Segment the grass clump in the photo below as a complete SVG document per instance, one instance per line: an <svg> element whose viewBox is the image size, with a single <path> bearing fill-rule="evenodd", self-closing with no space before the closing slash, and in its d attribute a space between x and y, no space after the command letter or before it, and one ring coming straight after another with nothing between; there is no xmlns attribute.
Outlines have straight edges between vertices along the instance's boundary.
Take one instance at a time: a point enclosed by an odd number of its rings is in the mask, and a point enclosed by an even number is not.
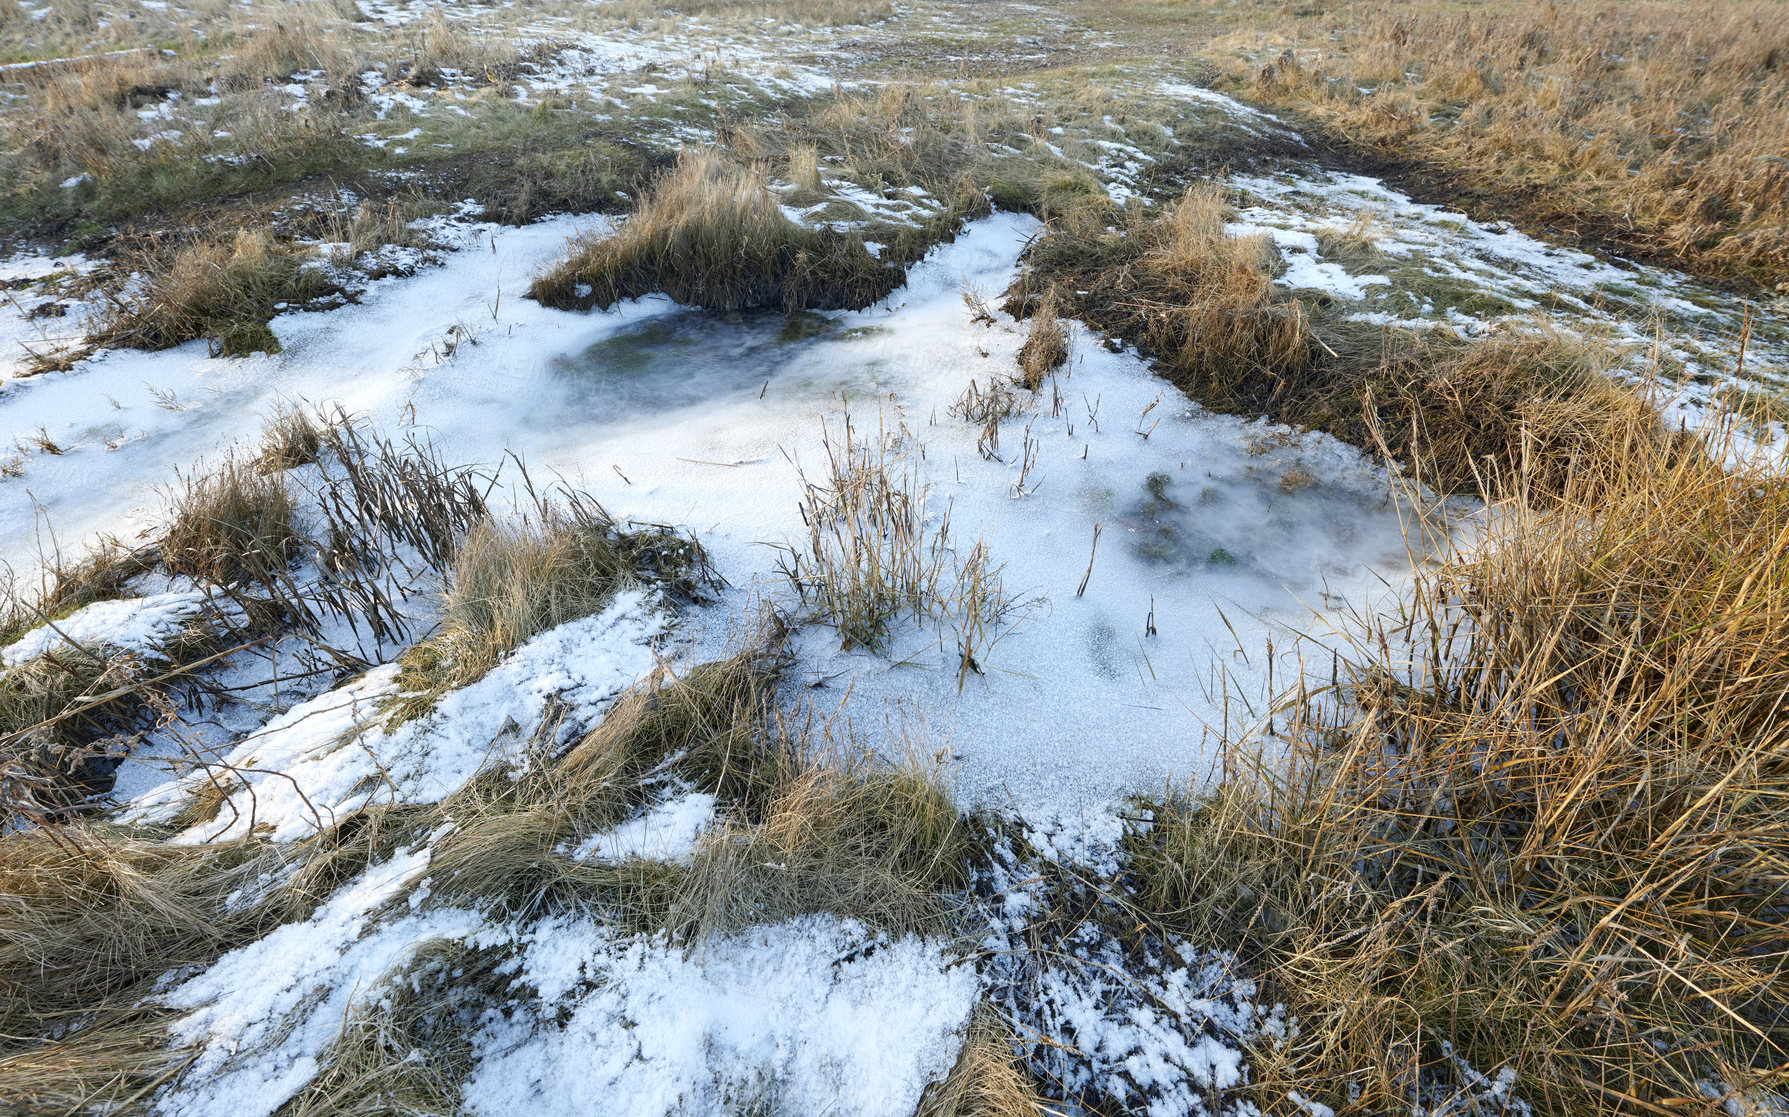
<svg viewBox="0 0 1789 1117"><path fill-rule="evenodd" d="M536 635L605 608L623 588L655 583L675 595L692 595L710 576L705 555L697 543L666 528L647 526L624 530L603 508L575 493L562 503L538 498L533 515L510 522L488 517L475 520L455 548L447 575L438 633L404 652L394 715L400 722L428 710L443 693L474 681L498 663L504 655Z"/></svg>
<svg viewBox="0 0 1789 1117"><path fill-rule="evenodd" d="M1021 383L1029 390L1035 391L1041 388L1046 377L1052 372L1067 363L1069 356L1069 342L1067 330L1056 315L1053 299L1046 298L1032 315L1024 341L1017 355Z"/></svg>
<svg viewBox="0 0 1789 1117"><path fill-rule="evenodd" d="M278 581L296 552L300 537L295 504L282 476L261 471L252 461L231 454L213 471L187 477L173 497L172 516L161 541L161 560L169 572L228 586Z"/></svg>
<svg viewBox="0 0 1789 1117"><path fill-rule="evenodd" d="M832 913L897 933L937 931L948 909L943 896L965 883L969 838L937 765L913 754L890 763L855 745L829 742L810 725L797 734L778 733L752 761L766 786L762 802L710 831L700 843L676 898L672 918L698 937L813 912Z"/></svg>
<svg viewBox="0 0 1789 1117"><path fill-rule="evenodd" d="M1334 690L1295 692L1281 709L1290 758L1239 759L1223 785L1200 801L1167 800L1132 850L1149 905L1190 937L1215 939L1252 958L1300 1020L1299 1037L1254 1064L1263 1104L1292 1090L1359 1111L1526 1103L1546 1112L1657 1112L1765 1103L1789 1072L1789 921L1789 707L1789 482L1774 464L1719 465L1730 445L1690 455L1635 438L1615 448L1622 481L1592 477L1566 486L1550 510L1514 502L1489 521L1486 538L1417 578L1407 626L1364 633Z"/></svg>
<svg viewBox="0 0 1789 1117"><path fill-rule="evenodd" d="M959 1056L946 1078L932 1086L922 1101L917 1117L1044 1117L1054 1111L1046 1104L1019 1063L1013 1031L984 1001L973 1012Z"/></svg>
<svg viewBox="0 0 1789 1117"><path fill-rule="evenodd" d="M165 696L143 684L145 673L139 658L104 646L75 648L44 654L0 670L0 826L23 822L42 824L59 819L83 799L109 785L115 757L128 747L129 735L154 725L167 711Z"/></svg>
<svg viewBox="0 0 1789 1117"><path fill-rule="evenodd" d="M306 250L278 242L264 230L241 229L231 236L197 240L164 257L154 256L142 262L139 286L99 318L86 338L89 348L121 347L160 350L201 338L208 340L214 356L246 356L254 352L278 353L280 345L267 323L284 306L299 307L340 290L314 263Z"/></svg>
<svg viewBox="0 0 1789 1117"><path fill-rule="evenodd" d="M153 569L161 558L157 547L128 548L115 538L104 538L88 548L80 559L68 560L58 554L45 565L38 591L32 601L21 595L16 586L8 585L0 595L0 648L11 644L32 629L47 621L59 620L88 605L122 596L127 582Z"/></svg>
<svg viewBox="0 0 1789 1117"><path fill-rule="evenodd" d="M790 220L757 174L712 153L686 154L614 234L589 236L574 242L568 258L535 279L528 294L544 304L563 309L607 308L622 300L660 291L685 305L725 311L770 307L790 311L862 308L898 287L905 274L874 257L857 237L830 229L808 229Z"/></svg>
<svg viewBox="0 0 1789 1117"><path fill-rule="evenodd" d="M281 472L316 462L323 447L330 422L325 416L296 406L290 407L282 406L264 423L256 463L262 471L272 473Z"/></svg>
<svg viewBox="0 0 1789 1117"><path fill-rule="evenodd" d="M781 658L773 648L759 647L694 669L680 679L655 678L621 700L561 757L543 756L522 774L497 773L478 781L445 805L460 823L437 847L432 862L441 893L529 916L566 908L593 912L632 931L667 931L688 941L805 913L828 911L892 931L938 929L948 906L943 894L962 884L969 836L935 767L915 760L885 762L861 748L831 744L811 721L791 728L775 717L774 696ZM715 796L717 817L686 862L574 860L565 851L581 837L605 830L650 807L666 778Z"/></svg>
<svg viewBox="0 0 1789 1117"><path fill-rule="evenodd" d="M1217 183L1198 183L1164 215L1130 209L1113 228L1110 213L1060 221L1028 253L1029 270L1008 293L1008 310L1021 315L1051 299L1060 310L1152 354L1158 372L1213 410L1266 416L1274 422L1322 430L1371 453L1384 449L1440 492L1476 492L1489 476L1496 492L1526 467L1524 490L1544 497L1580 471L1615 480L1607 453L1637 437L1667 442L1653 407L1607 375L1614 358L1589 342L1540 327L1511 326L1478 342L1445 330L1397 331L1359 323L1288 294L1272 282L1277 259L1268 237L1226 235L1227 206Z"/></svg>

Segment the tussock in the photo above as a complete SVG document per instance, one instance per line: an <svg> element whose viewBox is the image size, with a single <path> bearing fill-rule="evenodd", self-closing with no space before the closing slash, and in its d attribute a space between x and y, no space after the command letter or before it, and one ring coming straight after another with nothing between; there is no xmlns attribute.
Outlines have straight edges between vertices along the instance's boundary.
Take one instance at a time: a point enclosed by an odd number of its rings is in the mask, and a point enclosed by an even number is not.
<svg viewBox="0 0 1789 1117"><path fill-rule="evenodd" d="M299 543L295 504L282 476L261 471L250 460L231 454L212 472L187 476L173 496L171 518L161 541L162 564L171 572L224 585L279 582Z"/></svg>
<svg viewBox="0 0 1789 1117"><path fill-rule="evenodd" d="M812 912L829 912L896 932L938 931L944 924L947 892L965 883L969 836L956 811L939 765L912 752L889 762L852 743L832 742L813 725L802 725L797 733L779 732L755 761L774 773L761 808L711 829L700 844L674 901L672 921L699 937Z"/></svg>
<svg viewBox="0 0 1789 1117"><path fill-rule="evenodd" d="M280 344L267 325L280 303L300 306L339 292L335 284L317 267L307 251L277 241L264 230L243 230L231 236L193 241L165 257L153 254L140 263L141 279L133 291L111 304L90 329L86 341L89 348L120 347L160 350L201 338L207 339L215 356L246 356L257 351L278 353Z"/></svg>
<svg viewBox="0 0 1789 1117"><path fill-rule="evenodd" d="M606 309L621 300L659 291L683 304L724 311L761 307L787 310L860 308L876 301L901 283L905 273L873 257L858 238L838 231L806 229L790 220L757 174L713 154L685 154L674 171L659 182L634 214L615 233L591 235L573 243L569 258L534 280L529 296L558 309Z"/></svg>
<svg viewBox="0 0 1789 1117"><path fill-rule="evenodd" d="M738 803L751 803L764 797L766 773L758 764L759 742L781 663L776 651L754 649L694 668L677 680L654 677L612 705L599 724L559 757L542 756L522 774L500 773L474 782L443 805L461 823L437 845L432 861L444 896L491 904L518 915L572 908L597 911L629 928L659 929L667 922L680 869L671 865L578 863L563 854L559 847L619 823L645 806L651 795L641 782L649 773L669 771Z"/></svg>
<svg viewBox="0 0 1789 1117"><path fill-rule="evenodd" d="M169 709L165 695L144 685L146 673L139 659L104 646L44 655L0 671L0 827L22 822L43 824L60 818L84 798L109 784L115 756L127 750L132 736L165 718Z"/></svg>
<svg viewBox="0 0 1789 1117"><path fill-rule="evenodd" d="M1069 343L1067 330L1057 316L1053 298L1047 296L1032 314L1024 341L1017 355L1021 382L1026 389L1034 391L1040 389L1049 374L1067 363L1069 356Z"/></svg>
<svg viewBox="0 0 1789 1117"><path fill-rule="evenodd" d="M141 1003L160 977L182 966L203 965L289 920L303 918L333 889L391 846L403 831L378 812L364 812L314 840L281 847L256 840L183 847L114 827L68 827L0 834L0 1106L11 1112L52 1112L59 1098L77 1099L84 1106L139 1096L180 1061L161 1030L166 1013Z"/></svg>
<svg viewBox="0 0 1789 1117"><path fill-rule="evenodd" d="M256 463L265 472L280 472L316 462L322 447L325 433L330 421L327 417L299 406L282 406L264 424Z"/></svg>
<svg viewBox="0 0 1789 1117"><path fill-rule="evenodd" d="M1134 854L1152 906L1185 933L1229 944L1255 960L1301 1021L1299 1039L1255 1062L1263 1102L1287 1089L1367 1110L1502 1104L1488 1092L1500 1073L1514 1074L1509 1094L1545 1111L1666 1112L1711 1105L1708 1086L1743 1106L1780 1087L1789 1056L1789 943L1783 918L1789 866L1789 726L1781 698L1788 687L1789 485L1776 465L1715 463L1734 447L1680 454L1642 439L1617 447L1620 481L1594 476L1565 484L1551 511L1517 502L1498 508L1483 543L1418 576L1407 624L1363 631L1334 687L1296 691L1278 711L1289 759L1235 757L1224 785L1198 802L1162 802Z"/></svg>
<svg viewBox="0 0 1789 1117"><path fill-rule="evenodd" d="M0 595L0 646L7 646L46 620L58 620L89 604L121 596L128 581L155 568L161 556L157 546L131 548L108 536L87 547L81 558L70 560L58 554L45 564L35 600L28 600L11 584Z"/></svg>
<svg viewBox="0 0 1789 1117"><path fill-rule="evenodd" d="M1227 208L1217 183L1196 184L1165 216L1129 210L1115 231L1100 214L1059 222L1028 251L1028 270L1008 293L1008 311L1021 316L1050 299L1065 313L1146 350L1164 376L1210 408L1321 430L1371 452L1386 450L1440 492L1475 492L1490 478L1494 492L1526 467L1524 490L1543 498L1579 471L1614 480L1613 449L1633 440L1668 442L1651 405L1607 375L1611 359L1591 342L1567 337L1538 324L1511 327L1478 342L1439 329L1422 333L1381 329L1307 307L1271 281L1276 258L1267 236L1230 237L1224 231Z"/></svg>
<svg viewBox="0 0 1789 1117"><path fill-rule="evenodd" d="M475 521L455 549L443 597L439 632L404 652L394 715L401 721L427 710L443 692L463 686L484 674L507 653L537 634L605 608L619 591L635 585L657 584L674 595L692 595L710 576L706 556L696 542L656 525L623 529L601 506L577 493L566 492L561 502L540 495L530 516L507 522L488 517Z"/></svg>

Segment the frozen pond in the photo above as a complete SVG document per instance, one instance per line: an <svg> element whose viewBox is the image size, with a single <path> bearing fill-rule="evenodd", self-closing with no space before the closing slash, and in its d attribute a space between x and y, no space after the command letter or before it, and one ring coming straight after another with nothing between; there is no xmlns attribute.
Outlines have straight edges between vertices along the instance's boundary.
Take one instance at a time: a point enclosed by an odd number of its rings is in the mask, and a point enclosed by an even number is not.
<svg viewBox="0 0 1789 1117"><path fill-rule="evenodd" d="M571 227L563 222L495 233L496 252L459 252L433 272L381 285L358 307L276 320L285 353L236 361L210 360L198 345L158 354L108 353L75 372L13 384L0 406L12 431L48 426L66 453L35 463L29 484L64 541L154 519L158 486L199 458L255 436L261 417L279 400L337 401L386 428L425 431L457 462L495 462L514 449L537 475L557 474L592 491L616 514L689 527L711 550L731 589L687 619L671 644L711 656L761 603L798 607L777 569L778 545L801 535L802 472L824 464L823 432L841 439L847 410L859 438L881 431L919 464L933 523L947 513L959 552L983 540L1013 606L997 640L959 691L960 654L945 633L910 623L883 654L841 650L836 632L816 623L799 634L801 692L823 713L841 710L857 733L890 746L949 750L963 798L1058 812L1209 770L1218 733L1248 725L1266 692L1269 638L1282 684L1312 617L1364 599L1409 568L1402 529L1384 474L1347 446L1197 409L1136 357L1078 339L1069 367L1003 424L996 457L978 452L979 427L950 415L967 384L1011 377L1021 333L1017 323L977 324L961 296L966 288L995 293L1011 280L1032 219L1004 215L979 222L923 264L887 303L857 313L802 317L705 315L650 298L599 314L568 314L492 294L552 256ZM8 555L31 554L35 514L25 502L8 501L0 518ZM115 448L87 432L96 416L109 422Z"/></svg>

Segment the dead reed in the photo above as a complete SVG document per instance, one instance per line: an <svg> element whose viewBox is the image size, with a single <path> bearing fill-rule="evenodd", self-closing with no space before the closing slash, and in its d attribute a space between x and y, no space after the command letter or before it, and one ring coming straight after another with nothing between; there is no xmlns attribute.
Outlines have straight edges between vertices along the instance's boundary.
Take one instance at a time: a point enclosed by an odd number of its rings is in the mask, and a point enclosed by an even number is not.
<svg viewBox="0 0 1789 1117"><path fill-rule="evenodd" d="M949 508L933 522L918 456L901 435L885 431L860 440L847 417L842 444L826 436L827 474L820 483L804 479L803 515L809 531L806 540L786 547L777 567L807 607L838 631L845 647L861 646L880 653L890 650L902 617L936 625L942 641L954 642L959 659L959 684L980 666L1015 601L1005 591L999 571L981 542L960 553L951 534Z"/></svg>
<svg viewBox="0 0 1789 1117"><path fill-rule="evenodd" d="M1290 1089L1348 1111L1528 1105L1549 1112L1673 1112L1710 1106L1767 1107L1789 1070L1789 867L1789 487L1778 466L1753 458L1729 470L1715 460L1737 448L1715 432L1712 451L1684 454L1637 437L1613 448L1621 476L1566 483L1549 509L1517 501L1496 507L1483 540L1416 579L1406 618L1370 627L1343 649L1334 685L1301 687L1278 711L1288 757L1234 755L1223 785L1198 801L1167 800L1134 848L1149 905L1185 933L1226 943L1255 961L1302 1021L1298 1039L1255 1062L1262 1104L1291 1112Z"/></svg>

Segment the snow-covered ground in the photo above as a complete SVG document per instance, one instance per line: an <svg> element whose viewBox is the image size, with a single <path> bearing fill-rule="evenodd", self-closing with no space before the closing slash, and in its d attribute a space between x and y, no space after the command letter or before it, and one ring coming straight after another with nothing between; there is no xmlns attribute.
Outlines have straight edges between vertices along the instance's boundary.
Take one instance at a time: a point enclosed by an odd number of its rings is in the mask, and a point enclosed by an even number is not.
<svg viewBox="0 0 1789 1117"><path fill-rule="evenodd" d="M616 696L649 673L717 659L767 603L797 617L791 685L844 732L890 754L916 745L947 758L960 805L998 809L1025 839L1004 844L970 890L980 923L971 943L883 935L846 919L810 916L721 936L696 950L572 918L527 922L429 903L431 839L367 868L315 910L197 973L173 974L158 996L196 1060L155 1097L163 1114L270 1114L313 1080L346 1021L372 1012L441 945L506 952L501 1008L480 1023L464 1104L474 1113L789 1111L907 1114L952 1063L972 1006L985 994L1026 1025L1034 1069L1158 1114L1216 1111L1212 1097L1247 1077L1242 1050L1291 1026L1229 957L1189 943L1155 943L1148 959L1127 958L1087 924L1057 957L1028 957L1023 942L1064 867L1093 881L1118 872L1124 796L1207 780L1222 742L1261 722L1270 696L1307 668L1328 676L1330 657L1308 637L1392 602L1421 554L1383 468L1337 440L1205 411L1151 373L1142 357L1075 336L1069 363L1004 422L993 454L951 409L968 387L1011 378L1023 326L977 321L965 291L997 303L1037 222L1000 213L935 250L884 303L786 335L781 318L710 315L647 297L598 314L554 311L520 297L529 280L595 219L558 218L515 229L453 220L436 228L457 249L418 274L373 281L356 305L274 319L282 353L219 361L198 342L157 353L107 350L63 371L0 384L0 425L20 476L0 480L0 553L24 574L40 562L47 523L64 549L105 531L129 539L155 530L175 475L253 441L274 408L297 401L343 407L380 433L426 435L449 462L496 463L508 452L596 497L619 518L675 525L702 540L727 588L676 617L646 590L537 637L421 719L389 729L373 714L396 685L389 662L338 684L268 687L194 735L235 774L216 819L187 828L178 841L302 840L368 804L438 804L480 772L519 755L552 703L569 733L598 723ZM1375 180L1296 169L1231 181L1247 198L1235 231L1270 231L1284 256L1283 284L1356 303L1368 320L1480 329L1545 308L1565 327L1612 332L1643 349L1649 314L1671 321L1686 406L1705 406L1722 381L1769 385L1784 365L1784 339L1764 330L1737 367L1731 304L1683 277L1598 259L1414 202ZM872 439L917 471L933 527L948 519L958 555L984 543L1010 606L966 678L952 634L911 620L881 652L850 648L804 609L778 562L804 534L804 480L822 476L828 443ZM201 610L189 587L139 583L137 602L96 604L0 650L10 665L74 639L145 651ZM711 820L714 799L674 787L649 811L560 851L572 860L684 859ZM1426 304L1395 277L1324 258L1315 230L1353 222L1370 211L1379 253L1496 296L1496 310ZM210 778L127 760L118 785L125 819L166 821ZM658 47L638 55L567 50L533 88L626 72ZM1285 126L1208 90L1173 82L1155 87L1264 134ZM1 377L40 325L19 302L0 307ZM0 278L44 275L61 264L33 256L4 263ZM1104 171L1135 174L1148 156L1116 146ZM400 23L432 5L364 5L371 16ZM799 68L776 80L811 91L825 82Z"/></svg>

